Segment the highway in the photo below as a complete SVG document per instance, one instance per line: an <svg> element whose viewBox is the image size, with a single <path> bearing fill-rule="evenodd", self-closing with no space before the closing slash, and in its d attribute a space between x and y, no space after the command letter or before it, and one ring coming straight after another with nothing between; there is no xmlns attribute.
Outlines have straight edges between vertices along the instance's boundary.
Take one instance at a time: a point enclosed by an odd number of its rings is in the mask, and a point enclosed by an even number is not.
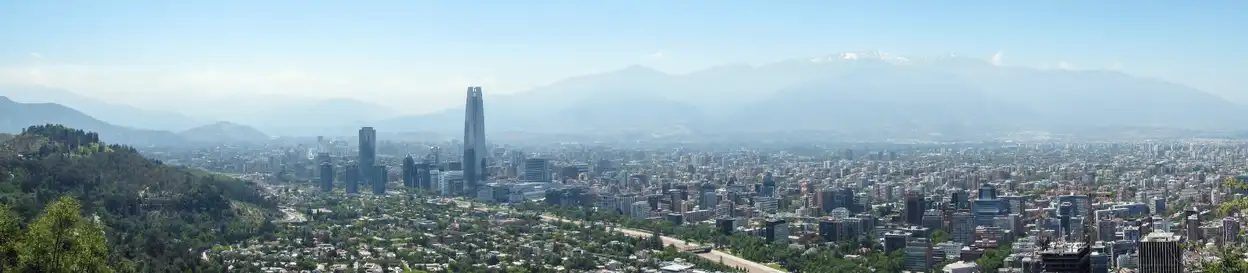
<svg viewBox="0 0 1248 273"><path fill-rule="evenodd" d="M734 267L745 268L750 273L772 273L785 272L767 266L716 250L712 250L711 252L698 254L697 255L708 260L716 262L722 261L725 264ZM678 239L662 235L661 240L664 245L675 245L677 248L684 249L700 246L697 244L688 242ZM631 229L613 227L612 230L616 232L620 232L630 236L645 238L652 235L648 232ZM544 215L540 218L546 221L556 221L569 222L580 225L580 221L570 220Z"/></svg>

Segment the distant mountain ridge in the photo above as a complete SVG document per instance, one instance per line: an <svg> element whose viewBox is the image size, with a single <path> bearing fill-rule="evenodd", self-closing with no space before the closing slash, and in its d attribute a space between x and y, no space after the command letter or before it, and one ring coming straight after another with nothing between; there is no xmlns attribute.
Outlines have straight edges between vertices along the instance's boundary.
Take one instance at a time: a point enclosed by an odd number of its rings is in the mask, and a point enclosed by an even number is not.
<svg viewBox="0 0 1248 273"><path fill-rule="evenodd" d="M1190 87L1154 79L1141 78L1114 71L1047 69L997 65L982 59L957 56L914 57L872 51L839 53L810 58L799 58L758 65L736 64L718 66L683 74L671 74L636 65L617 70L569 78L520 93L492 96L490 87L485 87L486 132L528 132L588 134L698 132L715 133L799 131L928 135L1023 130L1084 130L1093 128L1144 127L1187 129L1248 129L1248 117L1233 115L1246 108L1220 97ZM462 136L464 113L462 106L422 115L397 116L395 111L372 103L349 99L310 99L273 95L256 96L219 101L232 107L213 109L218 113L199 113L253 128L264 134L276 136L353 135L360 126L372 126L383 132L427 132L451 136Z"/></svg>
<svg viewBox="0 0 1248 273"><path fill-rule="evenodd" d="M493 97L486 95L486 130L550 131L555 132L597 132L686 128L706 132L812 130L853 132L876 131L923 133L967 133L998 130L1093 128L1107 126L1149 126L1194 129L1242 129L1248 119L1225 114L1244 107L1217 96L1174 83L1135 77L1115 71L1043 69L994 65L988 61L954 55L914 58L878 52L849 52L814 58L794 59L762 65L725 65L685 74L668 74L638 65L606 73L574 77L525 92ZM408 116L377 122L377 126L389 130L430 130L449 133L462 129L462 107L422 116Z"/></svg>
<svg viewBox="0 0 1248 273"><path fill-rule="evenodd" d="M224 122L220 122L190 129L178 133L182 138L190 142L207 143L264 143L271 139L269 136L251 127L222 121Z"/></svg>
<svg viewBox="0 0 1248 273"><path fill-rule="evenodd" d="M224 120L236 124L251 126L271 135L331 135L336 132L352 131L375 121L396 116L397 112L392 109L372 103L348 98L317 99L268 94L258 94L240 97L211 99L198 102L205 105L220 105L229 107L185 108L179 112L143 109L126 103L112 103L76 94L68 90L39 86L0 84L0 95L21 103L54 103L76 110L101 121L115 125L139 129L179 132L211 124L210 120Z"/></svg>
<svg viewBox="0 0 1248 273"><path fill-rule="evenodd" d="M0 96L6 96L15 101L26 103L54 103L75 109L102 121L117 125L135 128L153 130L178 131L185 130L204 123L202 120L179 113L168 111L161 111L142 109L127 105L111 103L79 95L63 89L35 86L0 85Z"/></svg>
<svg viewBox="0 0 1248 273"><path fill-rule="evenodd" d="M179 145L185 143L181 137L171 132L164 131L137 129L115 125L104 122L71 108L53 103L20 103L12 101L6 97L0 96L0 132L11 133L20 133L23 129L33 125L52 124L61 124L98 133L100 137L114 143L136 146L163 145Z"/></svg>

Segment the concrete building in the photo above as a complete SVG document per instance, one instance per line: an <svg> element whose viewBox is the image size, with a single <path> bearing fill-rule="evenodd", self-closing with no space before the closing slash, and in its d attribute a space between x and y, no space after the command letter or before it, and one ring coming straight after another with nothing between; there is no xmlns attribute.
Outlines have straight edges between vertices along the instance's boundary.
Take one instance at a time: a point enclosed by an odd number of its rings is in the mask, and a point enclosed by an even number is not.
<svg viewBox="0 0 1248 273"><path fill-rule="evenodd" d="M977 264L973 262L956 261L958 262L951 263L945 266L942 270L942 272L947 273L980 273L980 271Z"/></svg>
<svg viewBox="0 0 1248 273"><path fill-rule="evenodd" d="M768 213L773 213L777 212L778 208L778 202L776 198L772 197L762 196L764 197L757 197L755 201L756 208L763 212Z"/></svg>
<svg viewBox="0 0 1248 273"><path fill-rule="evenodd" d="M1222 242L1227 243L1236 243L1240 242L1239 238L1239 234L1241 229L1240 221L1232 217L1226 217L1222 219Z"/></svg>
<svg viewBox="0 0 1248 273"><path fill-rule="evenodd" d="M904 260L903 265L903 269L919 272L928 272L934 263L934 258L933 249L930 240L926 238L910 238L906 243Z"/></svg>
<svg viewBox="0 0 1248 273"><path fill-rule="evenodd" d="M764 237L769 241L775 243L788 243L789 227L787 221L780 219L773 219L765 221L765 226Z"/></svg>
<svg viewBox="0 0 1248 273"><path fill-rule="evenodd" d="M959 243L964 245L969 244L974 240L974 229L975 231L974 216L968 212L958 212L953 214L950 226L950 239L954 242Z"/></svg>
<svg viewBox="0 0 1248 273"><path fill-rule="evenodd" d="M522 181L539 182L549 182L553 180L551 170L551 164L549 159L545 158L529 158L524 160Z"/></svg>
<svg viewBox="0 0 1248 273"><path fill-rule="evenodd" d="M1139 243L1139 265L1140 273L1179 273L1183 272L1182 254L1179 245L1181 240L1181 236L1166 232L1153 232L1143 238Z"/></svg>
<svg viewBox="0 0 1248 273"><path fill-rule="evenodd" d="M630 214L633 218L638 219L645 219L650 217L650 206L648 202L644 201L636 201L631 204L630 209Z"/></svg>

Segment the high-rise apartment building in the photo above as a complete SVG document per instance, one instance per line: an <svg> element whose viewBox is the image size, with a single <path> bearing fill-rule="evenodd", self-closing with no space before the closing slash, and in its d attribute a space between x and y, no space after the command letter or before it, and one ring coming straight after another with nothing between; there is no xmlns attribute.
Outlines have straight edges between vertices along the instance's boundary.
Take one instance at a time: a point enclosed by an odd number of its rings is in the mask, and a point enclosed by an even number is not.
<svg viewBox="0 0 1248 273"><path fill-rule="evenodd" d="M951 240L957 243L966 245L971 243L974 239L973 234L975 227L973 214L964 211L962 212L957 212L953 214L950 224L950 236Z"/></svg>
<svg viewBox="0 0 1248 273"><path fill-rule="evenodd" d="M478 185L483 183L487 177L487 165L486 158L488 151L486 151L483 103L483 98L481 87L468 87L465 109L465 120L463 144L464 149L463 158L464 192L471 193L475 193Z"/></svg>
<svg viewBox="0 0 1248 273"><path fill-rule="evenodd" d="M1225 217L1222 221L1223 232L1221 235L1221 242L1228 244L1236 243L1240 242L1239 235L1241 227L1240 221L1233 217Z"/></svg>

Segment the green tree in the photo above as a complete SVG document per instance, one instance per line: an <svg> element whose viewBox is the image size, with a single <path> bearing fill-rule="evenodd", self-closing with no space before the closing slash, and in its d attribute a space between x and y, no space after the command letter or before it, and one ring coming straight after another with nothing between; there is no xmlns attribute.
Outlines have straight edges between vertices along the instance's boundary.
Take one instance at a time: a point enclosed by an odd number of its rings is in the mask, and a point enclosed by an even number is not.
<svg viewBox="0 0 1248 273"><path fill-rule="evenodd" d="M982 272L995 272L1004 265L1004 260L1011 252L1011 247L1008 245L1003 245L996 249L986 250L981 258L980 258L975 261L984 271Z"/></svg>
<svg viewBox="0 0 1248 273"><path fill-rule="evenodd" d="M108 254L102 227L98 222L80 216L81 205L75 199L65 196L47 206L41 216L30 225L26 234L17 244L20 271L37 272L111 272L106 260Z"/></svg>
<svg viewBox="0 0 1248 273"><path fill-rule="evenodd" d="M1242 249L1238 249L1227 247L1220 247L1216 250L1218 259L1215 261L1200 263L1199 267L1204 272L1211 273L1248 272L1248 262L1244 261L1245 255Z"/></svg>
<svg viewBox="0 0 1248 273"><path fill-rule="evenodd" d="M15 266L17 262L17 254L14 248L18 238L20 238L21 226L21 219L15 213L11 211L7 205L0 204L0 272L5 268L9 268Z"/></svg>
<svg viewBox="0 0 1248 273"><path fill-rule="evenodd" d="M950 237L949 233L942 229L938 229L932 233L931 238L931 242L936 243L940 243L949 241Z"/></svg>

